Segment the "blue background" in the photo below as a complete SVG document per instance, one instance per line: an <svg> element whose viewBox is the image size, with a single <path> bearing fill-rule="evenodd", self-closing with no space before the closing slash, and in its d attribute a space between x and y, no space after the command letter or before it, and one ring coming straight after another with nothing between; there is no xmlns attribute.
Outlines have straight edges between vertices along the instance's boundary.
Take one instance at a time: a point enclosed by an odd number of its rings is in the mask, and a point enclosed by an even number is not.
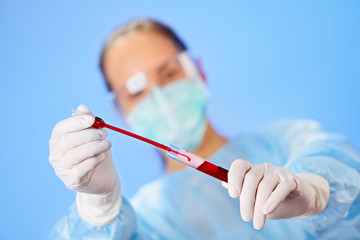
<svg viewBox="0 0 360 240"><path fill-rule="evenodd" d="M360 69L360 1L354 1L222 1L100 1L21 1L0 0L0 93L2 137L1 144L0 239L44 239L58 219L65 214L69 206L73 203L75 194L67 189L55 175L48 161L48 142L52 129L56 122L69 116L72 109L83 103L88 104L95 114L116 125L123 126L120 119L108 99L97 65L100 48L107 34L119 24L135 17L148 16L165 21L175 28L189 46L192 54L201 59L208 77L211 98L208 109L209 117L218 130L230 137L240 133L249 132L277 119L289 116L313 118L320 121L327 129L346 135L354 145L360 148L360 113L359 109ZM113 141L113 153L122 183L122 193L130 198L142 184L153 179L161 173L161 164L152 148L123 136L111 133L109 138Z"/></svg>

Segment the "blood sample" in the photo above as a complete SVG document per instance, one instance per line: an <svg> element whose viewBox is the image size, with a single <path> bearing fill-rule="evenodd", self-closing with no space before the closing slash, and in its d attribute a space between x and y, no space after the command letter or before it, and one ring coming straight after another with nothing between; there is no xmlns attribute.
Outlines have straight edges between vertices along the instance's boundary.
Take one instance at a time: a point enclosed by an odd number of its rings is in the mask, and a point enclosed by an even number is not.
<svg viewBox="0 0 360 240"><path fill-rule="evenodd" d="M227 182L228 182L228 170L225 169L210 162L206 161L204 161L204 163L195 169L212 176L222 181Z"/></svg>
<svg viewBox="0 0 360 240"><path fill-rule="evenodd" d="M169 147L152 140L122 129L113 126L105 123L101 118L95 116L95 121L92 127L99 129L100 128L107 128L129 136L145 142L150 144L156 147L166 151L166 156L173 159L185 164L202 172L218 179L227 183L228 179L228 170L221 167L213 164L200 157L193 154L183 149L181 149L171 144Z"/></svg>

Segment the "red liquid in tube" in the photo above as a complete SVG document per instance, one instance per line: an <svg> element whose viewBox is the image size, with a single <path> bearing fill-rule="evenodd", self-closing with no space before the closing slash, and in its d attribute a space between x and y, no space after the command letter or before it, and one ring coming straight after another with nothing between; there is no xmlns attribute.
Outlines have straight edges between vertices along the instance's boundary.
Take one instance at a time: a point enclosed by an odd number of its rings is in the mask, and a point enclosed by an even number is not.
<svg viewBox="0 0 360 240"><path fill-rule="evenodd" d="M213 164L207 161L206 161L198 167L196 169L200 171L216 178L222 181L227 182L228 182L228 170L225 169L219 166Z"/></svg>

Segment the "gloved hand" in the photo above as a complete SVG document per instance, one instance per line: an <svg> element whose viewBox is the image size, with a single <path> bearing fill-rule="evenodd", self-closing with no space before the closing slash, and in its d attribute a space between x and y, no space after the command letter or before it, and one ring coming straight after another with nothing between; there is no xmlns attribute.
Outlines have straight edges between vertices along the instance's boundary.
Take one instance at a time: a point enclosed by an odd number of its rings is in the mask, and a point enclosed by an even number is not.
<svg viewBox="0 0 360 240"><path fill-rule="evenodd" d="M119 213L121 204L120 189L120 185L116 170L113 164L111 154L109 150L111 147L111 142L106 140L107 132L103 129L96 129L91 127L95 120L88 107L84 105L80 105L76 111L76 116L71 117L57 123L53 130L49 143L50 151L49 160L57 175L69 189L77 192L76 203L79 214L86 221L94 225L101 226L110 223Z"/></svg>
<svg viewBox="0 0 360 240"><path fill-rule="evenodd" d="M329 196L329 184L325 179L317 175L306 173L294 175L283 168L278 167L268 163L257 165L252 165L248 162L237 158L232 164L229 170L228 177L228 183L222 182L223 186L228 189L229 195L233 198L240 197L240 208L241 216L244 221L249 221L253 218L253 225L255 229L260 229L264 227L266 218L272 219L295 218L310 216L322 212L326 206Z"/></svg>

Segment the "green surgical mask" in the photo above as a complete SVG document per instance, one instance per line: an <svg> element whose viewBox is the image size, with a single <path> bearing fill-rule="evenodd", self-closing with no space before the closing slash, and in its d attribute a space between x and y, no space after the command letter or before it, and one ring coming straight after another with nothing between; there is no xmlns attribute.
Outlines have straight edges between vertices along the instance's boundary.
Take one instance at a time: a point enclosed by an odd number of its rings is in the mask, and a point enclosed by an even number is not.
<svg viewBox="0 0 360 240"><path fill-rule="evenodd" d="M162 87L157 86L152 89L149 95L145 98L136 106L134 110L129 113L126 119L128 124L133 128L135 132L143 136L167 145L171 144L189 150L193 150L197 148L202 141L206 128L206 118L205 111L208 94L207 90L201 78L197 77L192 79L186 79L180 80Z"/></svg>

